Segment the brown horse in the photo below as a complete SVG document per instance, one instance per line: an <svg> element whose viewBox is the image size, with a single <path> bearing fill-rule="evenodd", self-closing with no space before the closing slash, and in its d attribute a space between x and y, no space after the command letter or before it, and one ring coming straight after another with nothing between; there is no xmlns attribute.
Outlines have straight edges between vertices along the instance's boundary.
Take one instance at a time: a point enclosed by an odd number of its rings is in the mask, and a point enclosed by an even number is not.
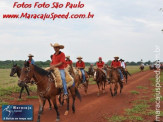
<svg viewBox="0 0 163 122"><path fill-rule="evenodd" d="M16 65L18 64L14 64L11 70L10 75L12 77L15 75L13 74L17 74L18 78L20 78L21 72L22 69L18 66ZM18 82L18 86L22 88L21 89L19 99L21 99L21 96L24 89L25 88L29 97L29 94L30 96L29 92L27 83L26 85L25 83L22 87L21 84L22 83ZM48 98L49 106L50 111L52 109L50 100ZM30 81L26 82L29 83L30 83Z"/></svg>
<svg viewBox="0 0 163 122"><path fill-rule="evenodd" d="M23 69L22 67L21 75L19 80L20 80L22 85L24 84L32 78L34 78L34 82L36 83L37 87L37 92L39 97L39 101L40 105L39 106L38 117L37 122L40 122L40 118L41 114L42 114L46 99L51 99L53 102L54 108L57 114L56 122L60 120L60 116L57 105L56 100L56 96L60 94L61 93L61 89L56 87L55 83L58 82L55 80L57 79L52 76L51 72L49 72L35 65L30 64L27 62L25 62ZM72 108L74 114L75 111L75 99L76 95L81 100L80 94L78 90L73 86L69 88L73 99ZM70 111L69 110L69 97L67 100L67 108L66 112Z"/></svg>
<svg viewBox="0 0 163 122"><path fill-rule="evenodd" d="M93 67L94 66L90 66L88 70L88 74L90 78L92 76L93 78L95 71Z"/></svg>
<svg viewBox="0 0 163 122"><path fill-rule="evenodd" d="M101 91L101 89L104 94L105 92L105 87L107 79L107 77L105 73L100 69L96 69L94 74L94 78L97 84L99 90L97 94L99 96Z"/></svg>
<svg viewBox="0 0 163 122"><path fill-rule="evenodd" d="M140 68L139 68L141 71L142 73L144 70L144 66L140 66Z"/></svg>
<svg viewBox="0 0 163 122"><path fill-rule="evenodd" d="M17 67L17 64L14 64L12 68L11 67L10 77L14 77L14 74L18 74L17 75L19 79L21 73L21 69L18 65ZM20 87L21 87L19 98L20 100L21 98L21 96L24 89L25 87L28 97L30 94L28 89L28 85L22 86L24 87L20 86L19 82L18 85Z"/></svg>
<svg viewBox="0 0 163 122"><path fill-rule="evenodd" d="M66 67L70 74L74 79L75 83L75 87L78 88L80 84L84 83L83 82L82 76L79 74L80 70L79 69L72 66L73 65L69 65ZM86 82L87 83L83 84L85 93L87 94L88 87L89 81L89 77L87 72L85 71Z"/></svg>
<svg viewBox="0 0 163 122"><path fill-rule="evenodd" d="M123 84L120 80L120 75L117 69L118 68L112 68L107 70L107 75L109 75L110 85L110 90L112 97L117 95L118 86L118 82L120 86L120 93L121 93L123 88ZM114 87L114 92L113 90Z"/></svg>
<svg viewBox="0 0 163 122"><path fill-rule="evenodd" d="M126 80L126 85L128 80L128 75L131 76L131 75L127 70L122 67L120 67L120 69L123 75Z"/></svg>

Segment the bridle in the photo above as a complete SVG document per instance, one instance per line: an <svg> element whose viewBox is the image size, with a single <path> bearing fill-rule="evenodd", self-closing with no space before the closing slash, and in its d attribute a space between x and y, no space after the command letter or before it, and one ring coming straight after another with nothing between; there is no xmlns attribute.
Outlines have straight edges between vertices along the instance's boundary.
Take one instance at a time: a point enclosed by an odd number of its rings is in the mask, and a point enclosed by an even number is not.
<svg viewBox="0 0 163 122"><path fill-rule="evenodd" d="M44 98L45 95L49 90L51 86L51 83L57 80L55 79L53 79L51 73L47 75L48 79L48 83L47 87L45 91L40 91L39 94L40 97ZM31 70L30 67L28 67L26 68L27 72L27 75L25 79L29 79L29 80L32 78L29 78L29 74ZM43 80L41 80L37 82L33 82L38 86L38 84Z"/></svg>

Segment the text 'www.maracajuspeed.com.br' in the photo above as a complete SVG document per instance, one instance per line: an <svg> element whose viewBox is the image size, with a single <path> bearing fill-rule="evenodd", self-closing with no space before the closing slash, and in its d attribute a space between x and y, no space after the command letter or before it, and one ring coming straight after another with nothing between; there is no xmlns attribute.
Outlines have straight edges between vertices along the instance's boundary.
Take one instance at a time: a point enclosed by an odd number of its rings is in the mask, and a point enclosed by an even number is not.
<svg viewBox="0 0 163 122"><path fill-rule="evenodd" d="M69 12L66 14L55 14L54 12L50 14L44 13L46 14L31 14L27 13L15 14L3 14L3 19L24 19L22 18L27 19L40 19L44 20L49 19L55 20L56 19L93 19L94 15L93 13L92 15L90 11L88 14L70 14L70 12Z"/></svg>

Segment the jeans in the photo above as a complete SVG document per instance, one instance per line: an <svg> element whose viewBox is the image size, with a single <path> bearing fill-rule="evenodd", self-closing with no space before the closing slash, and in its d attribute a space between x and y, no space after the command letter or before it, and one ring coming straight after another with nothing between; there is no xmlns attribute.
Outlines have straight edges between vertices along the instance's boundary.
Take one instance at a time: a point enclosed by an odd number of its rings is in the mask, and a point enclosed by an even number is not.
<svg viewBox="0 0 163 122"><path fill-rule="evenodd" d="M120 69L118 69L118 71L120 74L121 80L123 80L123 75Z"/></svg>
<svg viewBox="0 0 163 122"><path fill-rule="evenodd" d="M85 73L84 69L80 69L80 71L82 72L83 84L86 80L85 75Z"/></svg>
<svg viewBox="0 0 163 122"><path fill-rule="evenodd" d="M67 89L67 85L65 75L65 71L63 70L59 70L61 75L62 82L63 86L63 90L64 94L68 94Z"/></svg>

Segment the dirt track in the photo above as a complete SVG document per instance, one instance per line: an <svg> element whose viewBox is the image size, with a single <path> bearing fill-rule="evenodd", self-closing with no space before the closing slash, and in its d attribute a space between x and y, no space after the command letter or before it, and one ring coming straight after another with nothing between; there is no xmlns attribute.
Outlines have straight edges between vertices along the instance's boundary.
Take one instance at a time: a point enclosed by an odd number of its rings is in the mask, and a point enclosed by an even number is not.
<svg viewBox="0 0 163 122"><path fill-rule="evenodd" d="M77 113L73 114L71 108L68 116L64 116L64 112L66 109L66 104L62 107L59 106L60 118L61 118L60 122L104 122L108 121L104 118L107 116L115 114L123 114L125 108L127 108L131 106L131 101L133 101L135 97L135 96L130 93L130 91L135 90L137 90L135 86L141 86L141 85L150 87L150 83L149 78L153 77L154 73L151 71L145 71L147 72L137 73L135 74L130 77L129 76L128 84L125 84L123 89L122 94L119 94L119 90L118 89L118 94L116 97L112 98L110 94L109 87L109 85L106 86L106 93L102 94L98 97L97 96L97 92L98 90L96 85L90 85L88 89L88 94L86 95L84 94L84 90L82 89L79 90L82 96L82 102L80 102L77 98L76 101L76 112ZM48 107L48 103L46 103L44 111L41 117L41 122L55 122L56 117L56 113L54 109L49 111ZM19 102L15 102L12 104L30 104L34 105L34 122L36 122L39 104L37 99L28 99L30 100ZM72 101L70 101L71 105Z"/></svg>

